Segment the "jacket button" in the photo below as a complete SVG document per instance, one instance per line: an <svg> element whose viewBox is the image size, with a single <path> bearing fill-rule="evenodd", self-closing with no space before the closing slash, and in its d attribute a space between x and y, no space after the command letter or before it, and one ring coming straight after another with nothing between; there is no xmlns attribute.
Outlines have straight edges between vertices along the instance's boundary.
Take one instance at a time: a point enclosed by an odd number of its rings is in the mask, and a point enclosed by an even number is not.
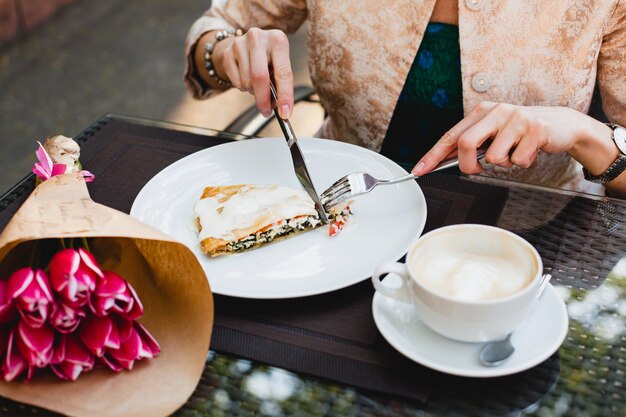
<svg viewBox="0 0 626 417"><path fill-rule="evenodd" d="M465 2L468 9L475 11L477 11L481 9L485 0L466 0Z"/></svg>
<svg viewBox="0 0 626 417"><path fill-rule="evenodd" d="M477 91L480 92L484 92L488 90L491 86L491 81L489 77L486 73L478 73L473 76L472 81L472 88Z"/></svg>

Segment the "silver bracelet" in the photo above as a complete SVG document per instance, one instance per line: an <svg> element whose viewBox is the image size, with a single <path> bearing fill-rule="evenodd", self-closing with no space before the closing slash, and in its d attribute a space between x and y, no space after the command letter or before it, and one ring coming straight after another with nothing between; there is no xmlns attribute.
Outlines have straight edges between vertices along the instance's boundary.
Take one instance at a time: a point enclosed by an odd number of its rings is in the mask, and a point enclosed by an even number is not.
<svg viewBox="0 0 626 417"><path fill-rule="evenodd" d="M217 32L215 36L215 40L213 43L209 42L205 44L204 51L204 66L207 71L209 76L215 80L220 86L224 86L229 87L232 85L229 81L224 80L218 76L213 64L212 59L212 54L217 43L223 40L233 36L241 36L243 33L241 29L237 29L236 31L222 30Z"/></svg>

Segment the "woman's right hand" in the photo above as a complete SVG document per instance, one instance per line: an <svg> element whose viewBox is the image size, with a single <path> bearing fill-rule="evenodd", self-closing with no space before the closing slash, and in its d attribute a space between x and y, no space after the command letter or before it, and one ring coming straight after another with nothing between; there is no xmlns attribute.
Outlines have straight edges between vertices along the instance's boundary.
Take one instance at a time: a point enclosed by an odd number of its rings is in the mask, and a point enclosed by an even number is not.
<svg viewBox="0 0 626 417"><path fill-rule="evenodd" d="M222 78L228 80L235 87L242 91L246 91L254 95L258 109L266 118L272 115L272 109L270 94L270 67L277 92L279 116L285 119L290 117L293 109L293 76L289 53L289 43L286 34L279 30L264 30L256 28L251 28L241 36L228 38L215 44L215 48L212 54L212 60L218 75Z"/></svg>

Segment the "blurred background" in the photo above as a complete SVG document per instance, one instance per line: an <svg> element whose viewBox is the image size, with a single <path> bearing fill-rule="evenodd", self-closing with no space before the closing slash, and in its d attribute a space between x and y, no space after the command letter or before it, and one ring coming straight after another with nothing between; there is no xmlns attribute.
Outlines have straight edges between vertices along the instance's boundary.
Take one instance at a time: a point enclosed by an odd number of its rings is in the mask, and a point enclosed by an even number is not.
<svg viewBox="0 0 626 417"><path fill-rule="evenodd" d="M186 92L182 80L184 60L183 43L189 27L210 5L210 0L0 0L0 196L29 172L35 160L36 142L56 134L76 136L105 113L116 113L216 129L222 129L255 102L251 96L233 89L208 100L196 101ZM306 26L290 37L295 84L310 85L306 59ZM322 120L322 111L304 103L294 110L294 127L299 136L312 136ZM280 129L272 122L261 136L280 136Z"/></svg>

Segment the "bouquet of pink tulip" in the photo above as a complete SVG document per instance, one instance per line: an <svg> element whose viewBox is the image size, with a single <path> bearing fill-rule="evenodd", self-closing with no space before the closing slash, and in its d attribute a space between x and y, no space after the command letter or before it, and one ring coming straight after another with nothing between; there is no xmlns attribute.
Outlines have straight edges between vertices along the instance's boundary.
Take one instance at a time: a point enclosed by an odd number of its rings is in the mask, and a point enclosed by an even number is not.
<svg viewBox="0 0 626 417"><path fill-rule="evenodd" d="M194 391L204 369L213 323L213 301L206 275L194 254L185 246L157 230L123 213L95 202L90 198L86 183L95 177L80 167L77 145L68 138L58 137L53 142L47 141L37 152L38 162L33 170L38 177L38 185L15 213L0 235L0 396L71 416L120 417L169 416L184 403Z"/></svg>
<svg viewBox="0 0 626 417"><path fill-rule="evenodd" d="M82 372L91 370L95 366L107 367L116 372L132 369L136 360L155 357L160 351L159 345L149 332L137 321L143 314L143 306L131 285L118 275L110 271L102 271L93 255L84 248L65 248L65 241L61 239L62 249L51 258L47 272L32 266L19 269L6 280L0 280L0 355L4 355L0 374L5 381L11 381L24 373L26 382L31 379L35 370L50 367L59 378L66 380L76 380ZM36 155L38 160L32 170L42 182L68 172L80 172L87 183L93 181L94 177L90 172L82 170L78 161L79 152L74 151L78 144L62 135L46 140L46 147L52 152L56 151L65 163L54 163L45 147L40 143ZM83 237L84 246L88 247L87 240Z"/></svg>
<svg viewBox="0 0 626 417"><path fill-rule="evenodd" d="M107 367L115 372L132 369L134 362L143 358L154 358L160 351L158 343L144 327L136 321L143 315L143 307L133 287L120 276L110 271L102 271L93 255L83 248L59 250L52 258L48 271L27 267L19 269L6 280L0 280L0 321L3 325L0 331L0 352L5 354L0 371L4 380L11 381L25 372L25 381L31 380L35 370L48 367L61 379L76 380L82 372L88 371L96 366Z"/></svg>

